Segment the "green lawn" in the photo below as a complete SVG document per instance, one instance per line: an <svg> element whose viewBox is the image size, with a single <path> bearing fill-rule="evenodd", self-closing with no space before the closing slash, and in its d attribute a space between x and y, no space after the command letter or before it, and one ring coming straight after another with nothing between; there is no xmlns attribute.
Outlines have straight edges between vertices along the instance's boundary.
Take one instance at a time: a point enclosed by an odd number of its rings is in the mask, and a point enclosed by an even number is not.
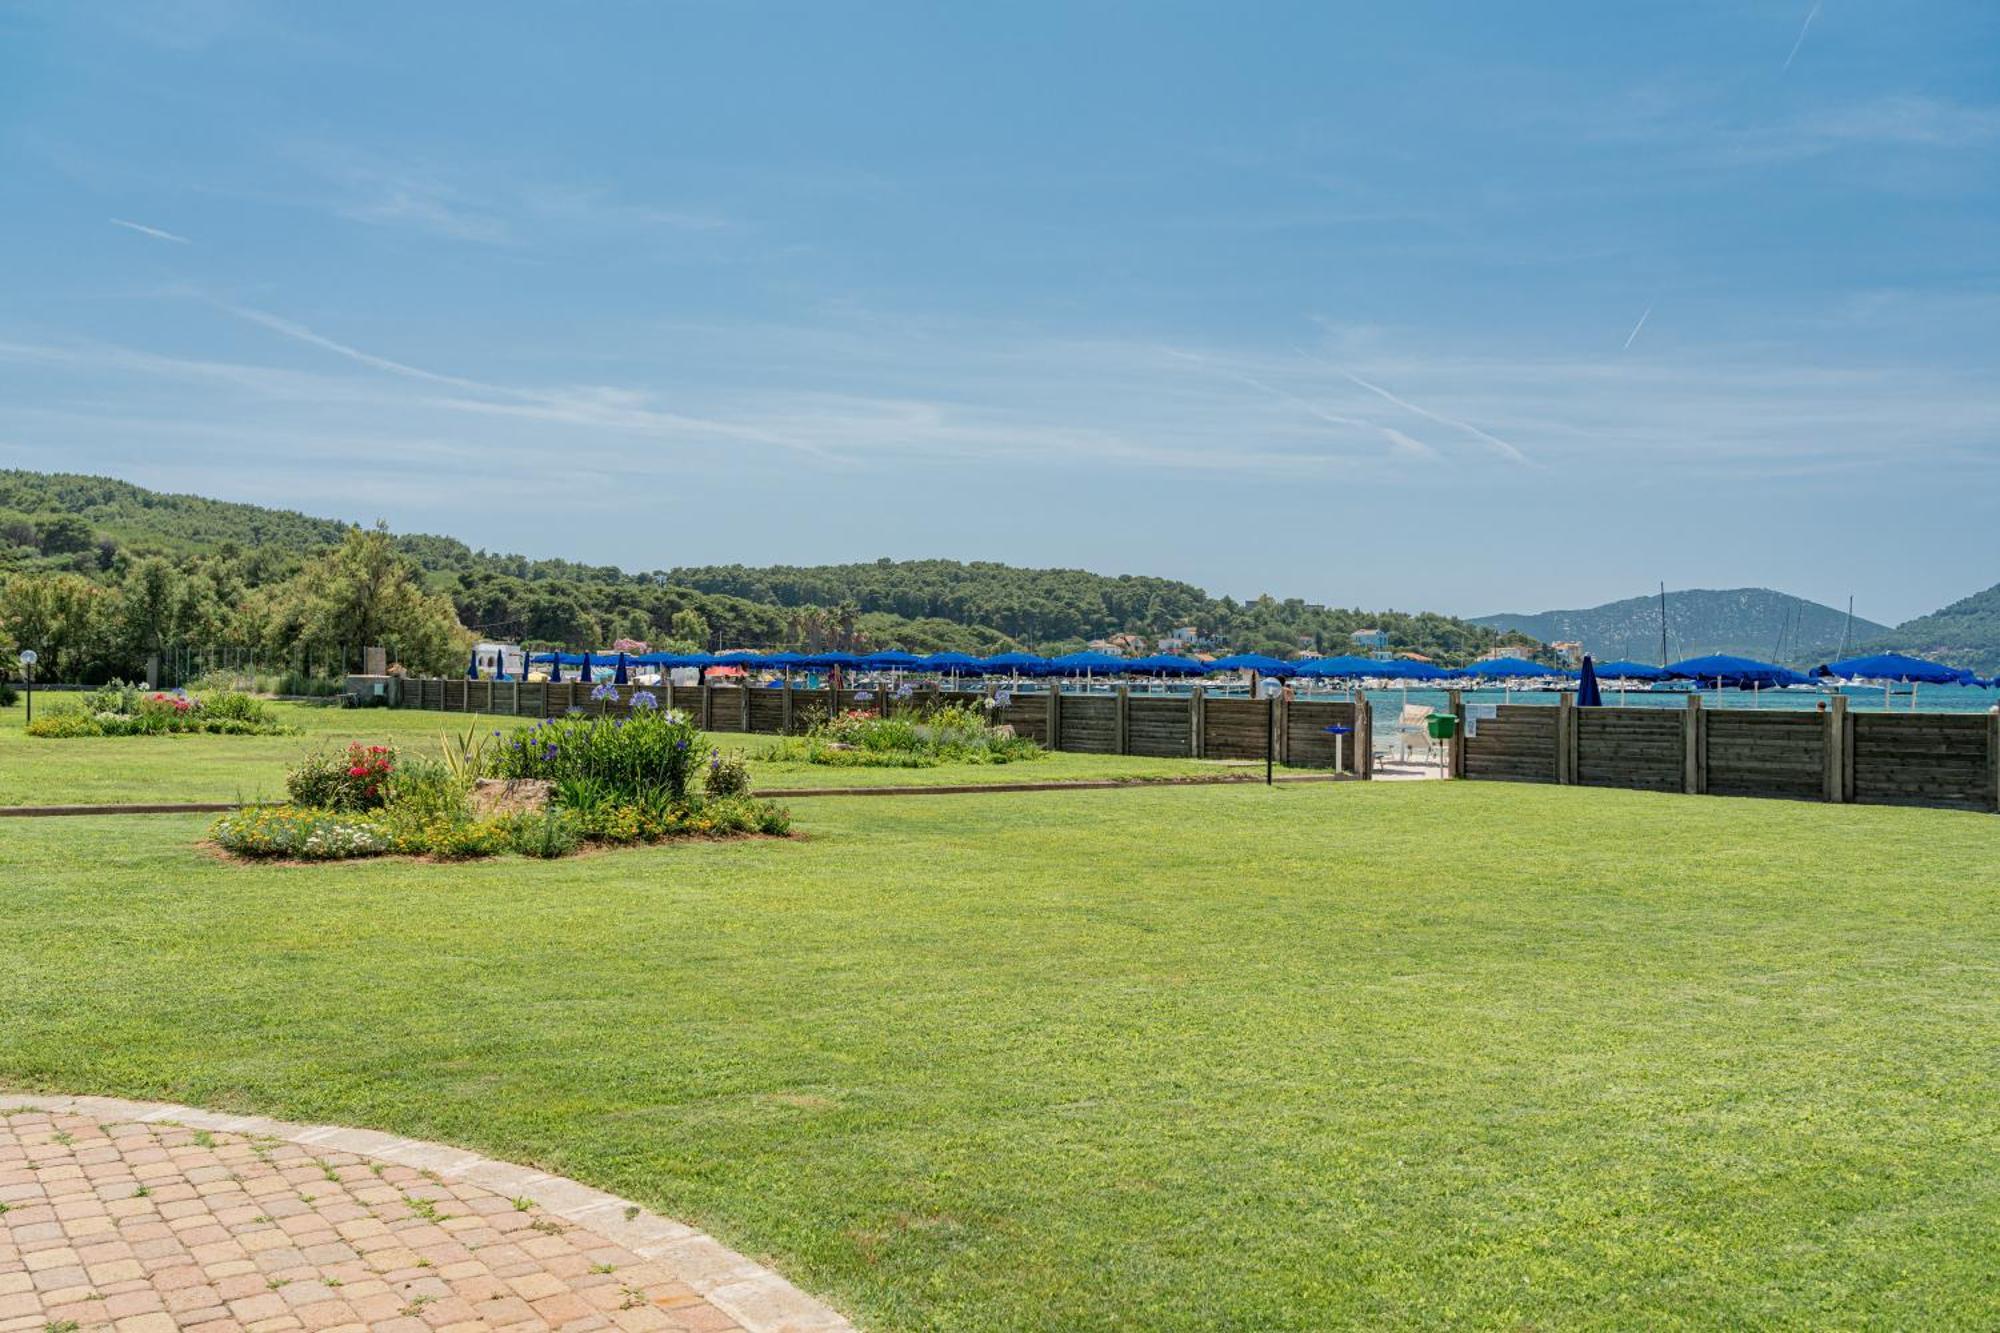
<svg viewBox="0 0 2000 1333"><path fill-rule="evenodd" d="M225 866L193 847L204 822L187 816L16 821L0 835L0 1085L174 1099L419 1134L574 1175L701 1224L879 1329L1991 1327L2000 1322L2000 821L1988 815L1488 784L1181 788L799 804L802 839L652 848L550 863Z"/></svg>
<svg viewBox="0 0 2000 1333"><path fill-rule="evenodd" d="M507 732L530 723L509 718L403 710L349 710L317 705L273 704L283 721L303 729L304 735L267 737L194 735L69 739L26 737L22 707L0 710L0 805L250 801L283 799L285 769L314 745L389 741L433 753L441 736L474 728ZM716 733L715 743L753 756L753 781L765 788L897 786L1120 778L1153 779L1244 771L1242 765L1125 756L1052 754L1039 761L1006 765L958 765L929 769L853 769L757 760L777 738Z"/></svg>

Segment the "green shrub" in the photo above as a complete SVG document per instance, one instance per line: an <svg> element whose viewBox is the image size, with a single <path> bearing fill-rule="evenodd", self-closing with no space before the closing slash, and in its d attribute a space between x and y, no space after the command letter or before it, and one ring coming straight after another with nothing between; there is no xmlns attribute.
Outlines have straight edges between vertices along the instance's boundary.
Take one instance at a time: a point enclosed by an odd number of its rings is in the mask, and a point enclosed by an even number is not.
<svg viewBox="0 0 2000 1333"><path fill-rule="evenodd" d="M245 693L231 690L217 690L197 695L205 721L223 720L258 726L272 725L275 721L272 711L265 702Z"/></svg>
<svg viewBox="0 0 2000 1333"><path fill-rule="evenodd" d="M382 805L397 817L422 822L438 819L464 819L469 815L468 801L471 779L455 772L443 761L417 756L396 759L381 788Z"/></svg>
<svg viewBox="0 0 2000 1333"><path fill-rule="evenodd" d="M217 844L236 855L257 858L291 858L313 860L332 860L379 855L392 849L392 841L375 817L283 806L251 807L220 816L210 831Z"/></svg>
<svg viewBox="0 0 2000 1333"><path fill-rule="evenodd" d="M106 734L102 725L93 715L66 708L48 712L37 718L25 728L26 735L49 738L66 738L99 737Z"/></svg>
<svg viewBox="0 0 2000 1333"><path fill-rule="evenodd" d="M716 749L711 755L704 777L704 791L710 799L748 795L751 785L750 769L741 752L724 753Z"/></svg>
<svg viewBox="0 0 2000 1333"><path fill-rule="evenodd" d="M183 691L147 691L116 680L79 695L72 711L92 723L67 722L44 728L37 724L29 734L54 737L155 735L200 733L237 735L288 734L296 730L278 722L265 703L235 691L218 691L203 696Z"/></svg>
<svg viewBox="0 0 2000 1333"><path fill-rule="evenodd" d="M381 808L386 798L386 785L396 770L398 757L393 746L353 744L340 752L321 749L311 752L286 773L286 789L293 806L340 812L357 812Z"/></svg>
<svg viewBox="0 0 2000 1333"><path fill-rule="evenodd" d="M576 814L552 804L542 813L517 815L507 822L509 844L519 855L552 860L577 851L583 839L583 831Z"/></svg>
<svg viewBox="0 0 2000 1333"><path fill-rule="evenodd" d="M0 708L11 707L18 702L20 695L10 681L0 679Z"/></svg>
<svg viewBox="0 0 2000 1333"><path fill-rule="evenodd" d="M634 800L662 791L675 801L686 800L693 771L702 749L700 732L684 714L640 706L628 718L578 717L546 720L518 735L510 744L498 748L492 764L498 777L544 779L561 788L582 782L620 799Z"/></svg>
<svg viewBox="0 0 2000 1333"><path fill-rule="evenodd" d="M840 714L815 725L806 735L780 740L771 757L831 766L932 768L946 763L997 764L1038 759L1047 754L1039 744L991 725L981 709L954 703L921 714L905 713L885 717L859 711Z"/></svg>

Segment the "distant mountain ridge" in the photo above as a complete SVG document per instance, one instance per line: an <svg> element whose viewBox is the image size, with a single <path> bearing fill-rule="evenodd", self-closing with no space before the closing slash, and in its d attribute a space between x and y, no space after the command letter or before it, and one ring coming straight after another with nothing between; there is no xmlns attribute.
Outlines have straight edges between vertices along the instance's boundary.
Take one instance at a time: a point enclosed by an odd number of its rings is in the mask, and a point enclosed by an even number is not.
<svg viewBox="0 0 2000 1333"><path fill-rule="evenodd" d="M1847 612L1766 588L1668 591L1666 617L1669 661L1718 652L1805 666L1828 661L1839 654L1844 640L1857 649L1891 634L1890 627L1856 617L1849 629ZM1547 643L1575 641L1599 660L1658 661L1661 641L1660 599L1657 594L1630 598L1590 608L1529 613L1504 613L1472 618L1472 624L1523 633Z"/></svg>

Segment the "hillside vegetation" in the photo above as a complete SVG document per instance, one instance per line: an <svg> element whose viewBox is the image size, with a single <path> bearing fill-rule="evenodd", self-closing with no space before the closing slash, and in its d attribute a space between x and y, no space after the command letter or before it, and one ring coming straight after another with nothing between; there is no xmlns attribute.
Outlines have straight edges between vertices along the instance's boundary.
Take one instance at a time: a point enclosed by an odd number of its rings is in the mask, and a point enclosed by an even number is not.
<svg viewBox="0 0 2000 1333"><path fill-rule="evenodd" d="M1871 649L1895 650L1933 658L1988 674L2000 673L2000 584L1951 604L1932 614L1908 621L1869 645Z"/></svg>
<svg viewBox="0 0 2000 1333"><path fill-rule="evenodd" d="M449 670L474 635L539 644L607 646L622 639L669 647L870 648L991 653L1019 646L1058 652L1122 632L1150 639L1192 625L1213 648L1289 655L1305 647L1345 652L1355 629L1381 628L1393 647L1457 663L1504 644L1532 653L1537 645L1448 616L1348 609L1264 596L1242 602L1168 579L937 560L771 568L727 566L630 573L614 567L481 551L451 537L369 531L292 511L156 492L111 478L0 470L0 647L36 646L47 674L78 679L146 675L157 658L167 679L218 656L307 673L338 673L364 643L385 641L412 668ZM383 599L395 601L391 629L381 619ZM334 575L350 596L325 595Z"/></svg>

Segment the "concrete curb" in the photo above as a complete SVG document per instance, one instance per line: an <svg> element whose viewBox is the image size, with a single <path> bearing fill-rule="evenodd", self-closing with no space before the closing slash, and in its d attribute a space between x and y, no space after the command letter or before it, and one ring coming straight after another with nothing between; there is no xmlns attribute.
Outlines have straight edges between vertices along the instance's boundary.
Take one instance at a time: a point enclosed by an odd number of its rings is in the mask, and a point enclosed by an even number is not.
<svg viewBox="0 0 2000 1333"><path fill-rule="evenodd" d="M1252 774L1231 774L1152 779L1057 780L1044 782L940 785L897 785L833 788L781 788L755 791L751 794L760 798L798 799L816 797L958 795L1230 785L1263 785L1263 777ZM250 803L142 803L132 804L74 805L0 807L0 817L112 816L150 814L227 813ZM1345 774L1292 774L1275 776L1275 784L1351 782L1360 780Z"/></svg>
<svg viewBox="0 0 2000 1333"><path fill-rule="evenodd" d="M451 1147L362 1129L288 1123L257 1116L234 1116L172 1104L90 1096L58 1096L12 1093L0 1087L0 1107L91 1115L104 1119L146 1123L172 1121L191 1128L263 1136L305 1146L331 1149L465 1180L500 1193L525 1197L569 1222L660 1265L752 1333L853 1333L853 1325L843 1316L799 1290L779 1274L730 1249L688 1225L659 1216L624 1199L576 1182Z"/></svg>

